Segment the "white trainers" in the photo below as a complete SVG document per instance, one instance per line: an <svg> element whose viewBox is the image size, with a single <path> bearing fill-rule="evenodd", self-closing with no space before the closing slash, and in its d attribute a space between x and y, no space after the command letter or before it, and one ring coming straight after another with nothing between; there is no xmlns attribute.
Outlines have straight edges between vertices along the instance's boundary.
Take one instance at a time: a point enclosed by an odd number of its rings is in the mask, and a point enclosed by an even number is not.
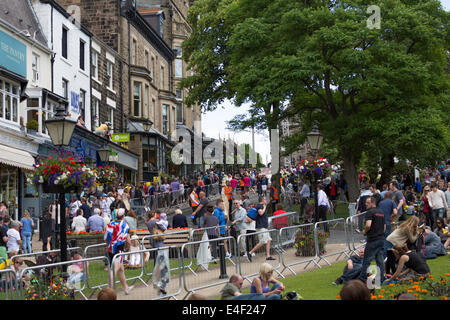
<svg viewBox="0 0 450 320"><path fill-rule="evenodd" d="M130 292L134 287L134 285L130 286L129 286L127 290L125 290L125 294L128 295L130 294Z"/></svg>
<svg viewBox="0 0 450 320"><path fill-rule="evenodd" d="M231 258L231 255L228 251L225 256L227 258Z"/></svg>

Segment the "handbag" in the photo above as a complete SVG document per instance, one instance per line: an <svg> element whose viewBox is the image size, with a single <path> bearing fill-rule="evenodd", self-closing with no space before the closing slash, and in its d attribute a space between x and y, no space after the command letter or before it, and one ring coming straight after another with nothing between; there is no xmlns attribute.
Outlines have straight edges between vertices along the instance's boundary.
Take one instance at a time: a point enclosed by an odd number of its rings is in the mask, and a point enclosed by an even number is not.
<svg viewBox="0 0 450 320"><path fill-rule="evenodd" d="M154 227L152 231L152 234L155 235L151 238L155 241L164 241L165 239L164 233L166 233L157 227Z"/></svg>

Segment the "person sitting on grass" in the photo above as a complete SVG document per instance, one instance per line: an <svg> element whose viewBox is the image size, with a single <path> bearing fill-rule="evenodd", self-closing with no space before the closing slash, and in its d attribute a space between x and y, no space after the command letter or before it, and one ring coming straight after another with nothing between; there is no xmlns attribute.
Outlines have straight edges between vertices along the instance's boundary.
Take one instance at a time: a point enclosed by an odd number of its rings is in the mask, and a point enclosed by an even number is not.
<svg viewBox="0 0 450 320"><path fill-rule="evenodd" d="M390 278L388 274L386 282L389 282L393 280L397 280L400 282L407 282L410 280L417 281L421 277L427 277L430 272L429 266L423 256L419 253L409 250L406 245L403 246L397 245L392 249L392 251L398 260L398 266L396 271ZM404 271L404 266L406 268Z"/></svg>
<svg viewBox="0 0 450 320"><path fill-rule="evenodd" d="M362 263L364 255L364 248L361 248L358 253L357 255L353 255L348 259L342 275L335 280L332 284L336 285L340 285L340 284L349 282L350 280L357 279L361 271L362 267Z"/></svg>
<svg viewBox="0 0 450 320"><path fill-rule="evenodd" d="M277 280L273 277L273 271L274 269L272 265L268 263L262 263L260 267L259 277L253 279L250 291L252 293L258 293L263 294L269 300L281 300L281 292L285 290L285 286L281 282Z"/></svg>
<svg viewBox="0 0 450 320"><path fill-rule="evenodd" d="M265 300L266 298L264 294L257 293L243 294L241 293L241 289L244 281L241 275L237 274L233 274L230 278L228 283L221 289L221 300Z"/></svg>

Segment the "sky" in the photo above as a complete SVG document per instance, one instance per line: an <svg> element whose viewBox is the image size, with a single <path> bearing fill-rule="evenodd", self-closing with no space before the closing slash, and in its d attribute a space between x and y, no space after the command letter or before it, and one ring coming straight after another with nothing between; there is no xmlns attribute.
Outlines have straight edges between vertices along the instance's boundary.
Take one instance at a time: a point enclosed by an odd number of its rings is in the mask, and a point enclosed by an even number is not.
<svg viewBox="0 0 450 320"><path fill-rule="evenodd" d="M202 116L202 130L207 137L216 138L228 138L228 136L235 139L236 143L250 143L251 145L252 137L251 132L233 132L226 129L226 122L232 119L235 115L247 113L248 105L244 105L239 107L234 106L230 101L226 101L218 107L215 111L204 113ZM268 132L261 134L255 133L255 151L261 154L263 162L267 165L267 158L270 163L270 145ZM441 0L442 6L446 11L450 11L450 0Z"/></svg>

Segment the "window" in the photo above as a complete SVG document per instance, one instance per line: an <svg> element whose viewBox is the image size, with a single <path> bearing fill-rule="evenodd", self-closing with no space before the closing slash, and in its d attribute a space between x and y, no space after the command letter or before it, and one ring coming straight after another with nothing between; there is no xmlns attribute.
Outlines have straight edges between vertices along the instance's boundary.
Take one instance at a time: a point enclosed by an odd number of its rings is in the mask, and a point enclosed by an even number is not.
<svg viewBox="0 0 450 320"><path fill-rule="evenodd" d="M98 55L97 51L93 50L92 51L92 59L91 57L92 63L92 68L91 73L92 71L92 77L96 80L98 80Z"/></svg>
<svg viewBox="0 0 450 320"><path fill-rule="evenodd" d="M62 81L62 96L67 99L68 97L68 80L67 80L63 78Z"/></svg>
<svg viewBox="0 0 450 320"><path fill-rule="evenodd" d="M33 53L32 56L32 82L37 85L38 84L39 76L39 57L37 54Z"/></svg>
<svg viewBox="0 0 450 320"><path fill-rule="evenodd" d="M182 100L183 97L182 90L178 89L176 91L176 99L178 100Z"/></svg>
<svg viewBox="0 0 450 320"><path fill-rule="evenodd" d="M81 40L80 41L80 57L79 55L80 68L81 70L85 70L85 42Z"/></svg>
<svg viewBox="0 0 450 320"><path fill-rule="evenodd" d="M164 86L165 82L164 84L165 76L165 71L163 66L161 66L160 81L160 89L164 90L162 89L164 89Z"/></svg>
<svg viewBox="0 0 450 320"><path fill-rule="evenodd" d="M168 111L169 113L169 109L168 105L164 104L162 106L162 122L163 134L167 135L168 131L168 126L169 116Z"/></svg>
<svg viewBox="0 0 450 320"><path fill-rule="evenodd" d="M114 108L109 106L108 107L108 120L107 120L111 125L111 131L113 131L114 127Z"/></svg>
<svg viewBox="0 0 450 320"><path fill-rule="evenodd" d="M131 59L132 64L136 65L136 61L137 47L137 40L133 38L132 43L131 53L132 55L132 61Z"/></svg>
<svg viewBox="0 0 450 320"><path fill-rule="evenodd" d="M155 110L156 103L155 99L152 98L151 107L151 119L154 123L155 117L155 112L156 108Z"/></svg>
<svg viewBox="0 0 450 320"><path fill-rule="evenodd" d="M99 108L100 102L97 98L93 97L92 99L91 114L92 121L93 127L94 130L100 126L99 112Z"/></svg>
<svg viewBox="0 0 450 320"><path fill-rule="evenodd" d="M141 116L141 83L139 82L134 82L134 116L139 117Z"/></svg>
<svg viewBox="0 0 450 320"><path fill-rule="evenodd" d="M177 122L179 123L183 123L183 104L179 103L178 102L176 111L177 113Z"/></svg>
<svg viewBox="0 0 450 320"><path fill-rule="evenodd" d="M155 59L153 56L151 59L151 76L154 82L155 81L155 77L154 79L155 73L154 75L155 67Z"/></svg>
<svg viewBox="0 0 450 320"><path fill-rule="evenodd" d="M145 85L144 100L144 116L147 120L148 119L150 118L150 114L149 97L149 86L147 85Z"/></svg>
<svg viewBox="0 0 450 320"><path fill-rule="evenodd" d="M68 57L68 30L67 28L63 26L62 29L62 56L67 59Z"/></svg>
<svg viewBox="0 0 450 320"><path fill-rule="evenodd" d="M86 95L86 91L82 90L80 90L80 99L79 103L80 105L80 115L81 115L83 120L85 120L85 111Z"/></svg>
<svg viewBox="0 0 450 320"><path fill-rule="evenodd" d="M149 69L149 63L150 65L149 58L149 52L150 51L146 50L145 49L144 56L145 62L144 60L145 68L148 69Z"/></svg>
<svg viewBox="0 0 450 320"><path fill-rule="evenodd" d="M111 61L107 60L106 64L107 68L107 85L109 89L113 89L113 63Z"/></svg>
<svg viewBox="0 0 450 320"><path fill-rule="evenodd" d="M18 85L11 83L6 81L0 80L0 117L3 119L19 123L18 122L18 112L19 98L20 100L19 94L20 90Z"/></svg>
<svg viewBox="0 0 450 320"><path fill-rule="evenodd" d="M182 48L179 47L175 49L176 54L175 65L175 77L183 77L183 67L182 52Z"/></svg>

